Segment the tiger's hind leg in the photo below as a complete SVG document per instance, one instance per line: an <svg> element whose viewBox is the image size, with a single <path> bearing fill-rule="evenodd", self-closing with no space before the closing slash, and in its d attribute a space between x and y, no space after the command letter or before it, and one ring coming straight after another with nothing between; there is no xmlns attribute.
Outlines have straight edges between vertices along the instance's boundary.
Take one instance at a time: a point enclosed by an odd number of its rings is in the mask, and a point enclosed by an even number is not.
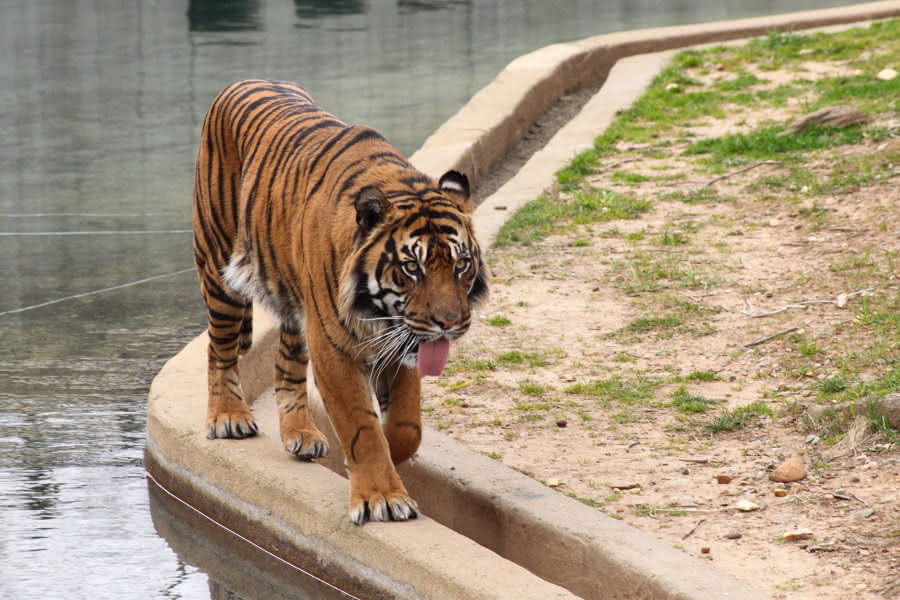
<svg viewBox="0 0 900 600"><path fill-rule="evenodd" d="M225 286L218 277L218 273L200 270L201 290L208 312L208 408L206 425L208 438L241 438L254 435L259 431L250 408L244 401L239 378L238 359L243 347L245 324L249 327L252 305Z"/></svg>
<svg viewBox="0 0 900 600"><path fill-rule="evenodd" d="M316 427L308 407L307 382L307 370L309 359L308 350L303 332L297 327L283 324L281 328L279 345L275 362L275 395L279 415L281 439L286 450L300 458L311 459L325 456L328 451L328 444L324 435Z"/></svg>

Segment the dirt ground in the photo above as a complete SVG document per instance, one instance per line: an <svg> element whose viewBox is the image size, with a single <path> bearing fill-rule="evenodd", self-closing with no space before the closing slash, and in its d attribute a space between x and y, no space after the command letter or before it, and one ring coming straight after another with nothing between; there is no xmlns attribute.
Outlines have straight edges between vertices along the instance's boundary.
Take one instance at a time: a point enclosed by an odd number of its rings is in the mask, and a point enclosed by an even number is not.
<svg viewBox="0 0 900 600"><path fill-rule="evenodd" d="M835 599L900 597L900 444L890 431L878 433L863 416L835 425L828 389L883 376L887 358L873 350L872 313L896 310L900 284L900 192L896 161L883 177L815 194L787 176L784 164L763 164L716 181L681 152L687 142L678 140L663 156L625 145L595 168L590 185L652 200L650 209L638 217L571 227L533 243L486 250L492 272L491 298L467 336L454 346L445 375L424 381L425 422L459 441L597 509L599 518L619 518L779 598ZM875 155L898 156L897 122L881 116L894 135L809 155L805 168L824 177L837 164ZM802 113L802 96L779 110L745 110L737 117L694 124L698 138L751 129L765 120L790 118ZM797 482L778 483L769 479L776 466L791 456L800 456L807 475ZM723 417L744 414L747 420L729 425ZM754 510L740 511L741 501L753 502ZM776 84L779 74L767 71L764 78ZM795 540L789 533L808 529Z"/></svg>

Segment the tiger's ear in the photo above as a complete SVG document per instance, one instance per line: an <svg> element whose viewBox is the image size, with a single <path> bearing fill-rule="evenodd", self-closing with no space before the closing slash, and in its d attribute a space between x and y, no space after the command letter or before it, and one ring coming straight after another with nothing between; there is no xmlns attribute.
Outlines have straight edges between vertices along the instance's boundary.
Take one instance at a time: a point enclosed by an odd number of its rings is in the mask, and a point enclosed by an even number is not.
<svg viewBox="0 0 900 600"><path fill-rule="evenodd" d="M388 208L388 202L381 190L374 186L368 186L360 191L355 201L356 215L356 221L358 226L361 231L366 232L370 230L382 220Z"/></svg>
<svg viewBox="0 0 900 600"><path fill-rule="evenodd" d="M471 213L473 209L470 194L469 182L467 177L463 174L454 170L450 170L440 177L439 186L442 192L447 193L463 212Z"/></svg>

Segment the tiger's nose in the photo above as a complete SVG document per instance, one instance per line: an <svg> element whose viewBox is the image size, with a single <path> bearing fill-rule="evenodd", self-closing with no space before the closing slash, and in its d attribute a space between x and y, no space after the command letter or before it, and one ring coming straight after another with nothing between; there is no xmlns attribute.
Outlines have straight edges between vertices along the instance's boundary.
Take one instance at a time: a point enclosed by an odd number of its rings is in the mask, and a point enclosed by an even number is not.
<svg viewBox="0 0 900 600"><path fill-rule="evenodd" d="M452 312L448 312L441 316L433 316L432 319L436 323L442 328L446 330L453 326L457 322L459 318L458 313Z"/></svg>

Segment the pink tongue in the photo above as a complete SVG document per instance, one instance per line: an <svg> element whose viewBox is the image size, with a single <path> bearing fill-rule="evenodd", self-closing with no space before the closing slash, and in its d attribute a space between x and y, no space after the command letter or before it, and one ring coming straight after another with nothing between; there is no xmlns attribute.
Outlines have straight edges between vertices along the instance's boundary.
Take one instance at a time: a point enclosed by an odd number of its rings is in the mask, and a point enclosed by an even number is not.
<svg viewBox="0 0 900 600"><path fill-rule="evenodd" d="M443 338L432 342L421 342L418 347L418 373L420 377L428 375L440 375L449 355L449 341Z"/></svg>

